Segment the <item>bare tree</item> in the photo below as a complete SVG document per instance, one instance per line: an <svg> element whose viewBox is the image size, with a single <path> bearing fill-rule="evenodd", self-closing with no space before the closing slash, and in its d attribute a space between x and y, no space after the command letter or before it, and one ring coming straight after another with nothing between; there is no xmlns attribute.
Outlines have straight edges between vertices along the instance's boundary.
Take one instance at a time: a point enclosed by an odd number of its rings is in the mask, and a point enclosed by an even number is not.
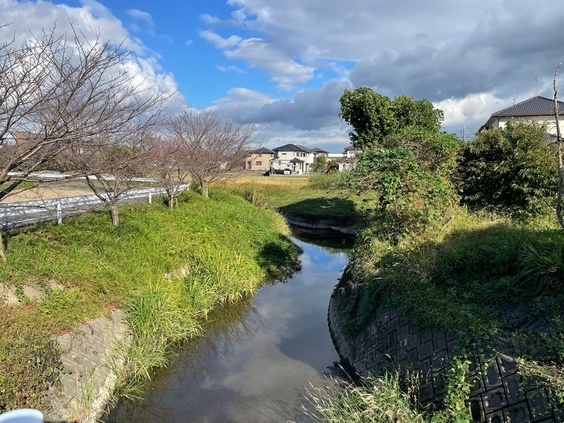
<svg viewBox="0 0 564 423"><path fill-rule="evenodd" d="M562 147L562 141L559 120L559 114L560 104L558 100L557 79L559 71L562 61L560 61L556 69L553 80L554 100L554 112L556 128L558 159L558 182L557 197L556 214L560 225L564 230L564 218L562 214L562 198L564 183L564 171Z"/></svg>
<svg viewBox="0 0 564 423"><path fill-rule="evenodd" d="M167 194L167 202L170 209L178 204L178 197L182 192L181 186L188 181L190 176L189 165L187 158L189 156L184 143L176 137L168 135L155 136L151 138L150 154L146 155L148 162L148 168L152 175L165 190Z"/></svg>
<svg viewBox="0 0 564 423"><path fill-rule="evenodd" d="M91 42L73 27L70 37L56 37L56 27L19 45L16 37L0 47L0 147L4 159L0 165L0 200L7 196L44 163L60 155L74 175L117 175L128 166L116 160L106 158L107 152L127 151L126 157L132 160L131 138L139 142L140 136L158 119L164 97L156 92L155 88L137 74L128 72L127 67L132 61L131 54L118 46L102 42L99 35ZM124 192L113 184L105 184L100 177L96 185L87 177L86 182L98 196L100 184L108 192ZM111 204L114 224L119 221L113 211L116 206ZM105 158L103 170L99 158ZM87 156L95 162L86 164ZM17 177L9 173L18 169Z"/></svg>
<svg viewBox="0 0 564 423"><path fill-rule="evenodd" d="M75 31L71 41L63 37L56 37L54 27L50 32L42 34L42 38L34 38L18 47L15 38L10 42L0 46L0 146L4 154L0 171L0 199L7 195L35 169L77 141L84 142L90 139L99 139L100 134L115 134L123 131L127 125L140 119L147 120L147 116L162 99L144 86L145 81L137 81L138 75L131 75L122 67L130 58L129 53L116 46L104 43L97 37L92 43ZM22 170L21 174L15 179L7 174L13 170Z"/></svg>
<svg viewBox="0 0 564 423"><path fill-rule="evenodd" d="M120 223L119 212L119 201L132 187L133 178L142 174L144 167L147 150L144 146L145 142L144 131L131 126L131 130L126 134L116 134L112 135L102 134L96 139L91 139L86 142L76 142L62 152L59 158L67 167L70 174L81 175L88 186L96 196L100 200L105 204L110 211L113 225L117 227Z"/></svg>
<svg viewBox="0 0 564 423"><path fill-rule="evenodd" d="M226 176L228 172L239 167L243 167L244 161L248 154L249 146L254 140L255 127L251 125L239 124L230 118L225 118L210 110L203 110L185 109L168 120L168 128L174 138L184 145L187 162L192 179L200 185L202 194L207 197L210 184Z"/></svg>

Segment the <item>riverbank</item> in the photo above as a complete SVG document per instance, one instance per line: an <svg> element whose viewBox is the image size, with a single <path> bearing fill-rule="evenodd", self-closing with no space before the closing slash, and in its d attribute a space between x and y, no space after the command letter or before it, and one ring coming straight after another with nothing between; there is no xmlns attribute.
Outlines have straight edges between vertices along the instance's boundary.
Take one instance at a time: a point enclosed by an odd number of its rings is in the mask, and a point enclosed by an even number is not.
<svg viewBox="0 0 564 423"><path fill-rule="evenodd" d="M130 343L122 352L125 372L119 375L120 395L134 395L148 376L150 367L166 365L167 351L176 343L200 333L199 322L218 304L234 300L255 290L271 274L281 267L291 265L297 254L296 248L287 237L288 229L282 217L270 211L254 207L242 199L226 194L218 194L207 200L193 193L185 193L177 209L169 211L163 203L125 206L121 211L122 223L120 227L112 227L109 217L105 212L95 212L68 220L61 226L43 225L25 233L7 236L7 263L0 271L3 288L13 294L15 305L2 305L0 318L2 367L0 374L0 411L28 406L44 410L48 407L43 393L56 384L61 370L60 351L53 340L83 322L110 314L113 310L124 309ZM37 296L26 293L37 292Z"/></svg>
<svg viewBox="0 0 564 423"><path fill-rule="evenodd" d="M516 416L535 418L559 419L564 401L564 347L562 341L564 314L564 293L562 289L564 254L564 235L553 214L519 222L493 215L468 213L460 208L445 225L423 237L407 233L396 239L383 232L377 221L372 221L362 198L335 199L336 193L314 178L313 185L293 191L281 190L267 197L264 204L275 204L289 221L315 228L353 222L362 214L365 227L359 233L354 253L342 284L335 290L334 297L346 294L330 314L338 340L335 345L344 353L340 355L364 375L371 374L406 387L406 382L388 371L409 363L421 377L410 389L427 408L408 402L403 403L412 409L406 415L418 414L418 419L449 422L458 419L492 420L496 415L503 421L515 421ZM333 219L326 216L348 201L346 212ZM337 394L337 408L348 400ZM353 404L359 392L355 388L351 397ZM360 397L373 398L367 389ZM336 422L353 418L349 415ZM379 379L375 386L383 387ZM430 409L441 411L433 414Z"/></svg>
<svg viewBox="0 0 564 423"><path fill-rule="evenodd" d="M405 413L406 419L396 417L400 421L428 421L439 422L462 421L561 421L564 389L561 378L563 365L562 324L564 304L561 282L564 235L552 216L525 223L487 215L477 216L460 211L441 232L423 240L406 237L397 243L378 236L377 228L362 233L344 278L333 294L329 315L335 344L342 358L368 379L367 388L352 388L350 396L335 392L318 400L329 404L325 409L335 412L350 403L350 414L344 413L336 421L350 421L352 415L362 409L369 409L377 394L371 386L400 386L411 400L402 403L402 410L395 404L380 401L378 412L388 407L390 413Z"/></svg>

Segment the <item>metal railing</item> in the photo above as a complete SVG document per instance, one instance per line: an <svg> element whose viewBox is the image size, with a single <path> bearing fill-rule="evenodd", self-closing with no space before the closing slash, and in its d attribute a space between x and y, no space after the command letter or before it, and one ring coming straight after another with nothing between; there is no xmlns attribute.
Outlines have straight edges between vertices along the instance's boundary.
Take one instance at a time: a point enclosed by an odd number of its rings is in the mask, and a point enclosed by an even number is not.
<svg viewBox="0 0 564 423"><path fill-rule="evenodd" d="M64 197L59 198L6 203L0 203L0 229L4 231L19 228L41 222L56 221L59 225L65 217L81 214L88 211L101 208L105 203L95 195L86 195L82 196ZM119 203L125 203L139 201L146 199L152 203L152 196L161 196L166 194L165 188L135 188L127 191L120 196ZM183 184L178 187L181 192L189 188L190 184Z"/></svg>

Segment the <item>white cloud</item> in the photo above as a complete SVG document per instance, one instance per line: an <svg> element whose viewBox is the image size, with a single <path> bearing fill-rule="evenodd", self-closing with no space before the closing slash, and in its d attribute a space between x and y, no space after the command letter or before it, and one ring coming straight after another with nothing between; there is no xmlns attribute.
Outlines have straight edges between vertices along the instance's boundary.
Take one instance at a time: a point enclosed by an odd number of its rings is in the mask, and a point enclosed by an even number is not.
<svg viewBox="0 0 564 423"><path fill-rule="evenodd" d="M72 7L65 5L56 5L46 2L21 2L14 0L0 0L0 8L2 12L2 20L6 22L18 22L17 27L10 25L0 29L0 42L10 39L16 31L21 41L32 34L40 35L42 30L50 30L56 24L55 33L62 36L72 36L72 26L90 42L95 41L99 36L101 40L119 45L133 53L128 60L120 66L132 76L133 83L138 84L141 90L148 90L155 89L169 98L169 104L176 109L185 101L178 91L177 85L172 75L161 70L158 54L153 53L137 38L132 37L119 19L112 15L111 11L99 2L92 0L82 0L82 7Z"/></svg>
<svg viewBox="0 0 564 423"><path fill-rule="evenodd" d="M343 147L349 144L347 125L339 119L338 112L339 104L338 100L344 89L349 87L348 83L336 81L332 81L318 89L308 89L297 94L294 100L283 100L275 99L255 91L241 88L230 90L227 96L215 102L213 108L219 112L233 116L239 122L257 124L257 136L259 143L270 147L274 147L288 143L324 148L332 152L342 153Z"/></svg>
<svg viewBox="0 0 564 423"><path fill-rule="evenodd" d="M200 31L200 36L212 44L217 48L223 50L230 49L238 45L241 40L241 38L237 36L233 35L226 39L223 38L219 35L210 31Z"/></svg>
<svg viewBox="0 0 564 423"><path fill-rule="evenodd" d="M236 46L224 51L228 57L241 60L259 69L265 69L281 90L303 85L314 75L332 74L344 81L350 80L353 86L367 85L390 97L402 94L428 99L445 108L446 128L466 125L479 127L493 111L511 104L513 97L522 100L535 93L551 96L550 82L557 63L564 55L564 40L560 26L564 18L564 3L549 4L542 0L479 0L471 2L455 2L443 0L389 2L369 0L356 0L353 7L349 1L288 0L281 2L266 0L229 0L228 4L234 9L227 21L216 17L211 24L225 40L234 34L247 34ZM263 108L259 116L265 121L292 122L292 127L321 126L313 120L308 121L297 113L293 117L289 111L301 107L301 91L294 99L273 103ZM317 91L309 93L312 104L316 104Z"/></svg>
<svg viewBox="0 0 564 423"><path fill-rule="evenodd" d="M125 13L136 21L129 26L135 31L145 31L154 36L154 24L152 16L148 13L137 9L130 9Z"/></svg>
<svg viewBox="0 0 564 423"><path fill-rule="evenodd" d="M230 66L224 66L216 65L216 68L222 72L226 73L228 72L243 73L245 72L241 69L237 67L232 65Z"/></svg>
<svg viewBox="0 0 564 423"><path fill-rule="evenodd" d="M274 45L259 38L251 38L243 39L237 36L233 35L228 38L224 38L216 33L209 31L203 31L199 33L204 39L223 51L226 57L233 60L241 60L247 63L252 67L264 70L271 76L271 80L277 83L280 90L285 91L289 91L297 84L305 83L312 78L314 69L299 63Z"/></svg>

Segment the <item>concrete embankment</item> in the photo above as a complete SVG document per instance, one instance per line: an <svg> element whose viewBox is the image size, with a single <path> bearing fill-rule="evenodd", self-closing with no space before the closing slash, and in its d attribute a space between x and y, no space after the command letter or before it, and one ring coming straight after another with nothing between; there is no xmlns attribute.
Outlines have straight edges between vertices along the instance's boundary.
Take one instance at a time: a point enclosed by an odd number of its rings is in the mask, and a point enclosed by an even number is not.
<svg viewBox="0 0 564 423"><path fill-rule="evenodd" d="M122 361L118 345L124 345L128 342L127 327L123 319L125 314L120 310L114 310L111 314L89 321L54 339L56 350L60 351L60 362L62 366L58 383L52 386L47 394L51 409L39 410L44 414L46 422L66 422L95 423L104 411L115 387L116 375L121 369ZM22 304L14 288L0 283L0 297L5 307L20 307ZM40 301L44 294L43 291L26 285L21 291L28 301ZM62 290L62 286L55 284L50 288Z"/></svg>
<svg viewBox="0 0 564 423"><path fill-rule="evenodd" d="M52 409L46 412L46 421L92 423L96 422L103 412L115 387L116 374L120 369L123 360L119 356L118 344L127 342L127 329L123 319L123 311L116 310L108 316L95 319L77 327L71 332L61 336L56 339L58 346L62 353L61 358L63 369L58 387L53 387L49 393Z"/></svg>
<svg viewBox="0 0 564 423"><path fill-rule="evenodd" d="M350 311L351 297L347 271L331 297L328 314L328 321L334 345L342 360L356 370L361 376L376 375L391 366L404 369L411 368L418 374L418 398L422 405L433 407L439 404L446 394L446 383L450 362L458 347L458 340L456 336L445 331L423 330L410 322L400 310L392 307L378 307L369 324L356 336L348 336L343 330L343 320ZM468 379L472 385L468 406L474 422L564 422L564 409L551 403L547 390L539 380L531 380L521 375L518 362L515 358L496 351L471 351Z"/></svg>

